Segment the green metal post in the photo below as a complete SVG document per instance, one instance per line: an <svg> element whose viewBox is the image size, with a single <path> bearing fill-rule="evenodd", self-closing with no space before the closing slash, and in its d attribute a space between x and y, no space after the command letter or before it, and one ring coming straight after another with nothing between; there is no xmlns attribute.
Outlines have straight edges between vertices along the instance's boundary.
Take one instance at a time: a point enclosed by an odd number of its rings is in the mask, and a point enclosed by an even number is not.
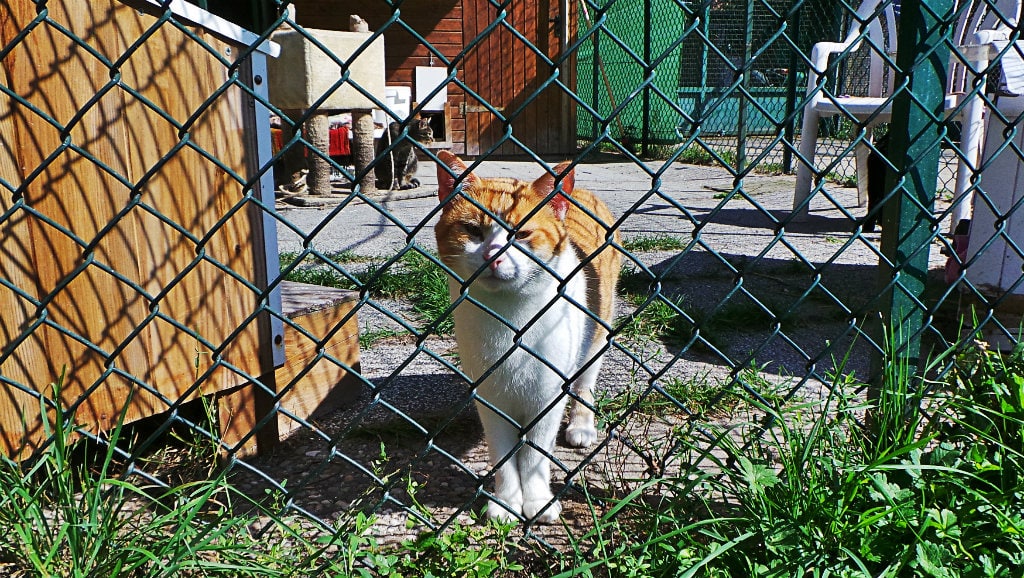
<svg viewBox="0 0 1024 578"><path fill-rule="evenodd" d="M600 114L602 110L601 104L600 83L600 72L599 68L600 56L600 30L592 35L593 54L592 69L593 80L592 85L592 107ZM598 117L594 117L592 121L592 133L595 139L599 136L600 130ZM587 26L591 25L587 16Z"/></svg>
<svg viewBox="0 0 1024 578"><path fill-rule="evenodd" d="M747 98L738 90L735 94L741 94L738 98L737 133L738 144L737 149L737 171L745 170L746 164L747 112ZM744 67L741 78L743 88L749 89L749 65L752 53L753 19L753 0L746 0L746 24L744 30L744 46L742 63Z"/></svg>
<svg viewBox="0 0 1024 578"><path fill-rule="evenodd" d="M645 72L645 77L650 77L653 73L653 68L651 67L652 55L652 40L651 29L653 24L651 0L645 0L644 5L644 16L645 22L649 24L644 27L644 40L643 52ZM642 101L642 156L648 157L651 138L651 89L649 86L643 90Z"/></svg>
<svg viewBox="0 0 1024 578"><path fill-rule="evenodd" d="M889 339L894 355L914 369L920 363L921 337L925 312L920 304L927 279L930 246L934 233L930 218L935 196L941 140L944 130L942 122L949 50L942 40L953 12L953 0L903 0L898 36L897 65L901 72L897 77L897 87L905 78L905 88L899 89L893 107L889 153L897 172L888 174L886 191L896 189L896 194L884 207L881 250L885 258L880 268L879 283L886 288L881 320L891 333Z"/></svg>
<svg viewBox="0 0 1024 578"><path fill-rule="evenodd" d="M709 56L710 50L707 44L703 42L700 45L700 56L699 60L700 74L700 86L695 99L695 104L693 112L693 118L701 122L704 120L704 109L705 103L709 98L708 94L712 89L709 85L708 79L709 67ZM710 4L704 4L700 15L701 29L702 36L705 38L710 38ZM699 123L694 122L689 128L691 133Z"/></svg>
<svg viewBox="0 0 1024 578"><path fill-rule="evenodd" d="M784 137L787 142L794 143L796 123L797 119L794 113L796 109L796 100L798 96L798 89L797 74L800 64L796 51L791 51L788 74L786 80L786 102L785 113L788 120L784 128ZM789 33L795 45L802 46L800 35L801 28L802 0L794 0L792 13L789 22ZM792 159L793 155L792 150L787 147L783 149L783 172L790 173L794 171ZM804 95L801 90L800 96Z"/></svg>

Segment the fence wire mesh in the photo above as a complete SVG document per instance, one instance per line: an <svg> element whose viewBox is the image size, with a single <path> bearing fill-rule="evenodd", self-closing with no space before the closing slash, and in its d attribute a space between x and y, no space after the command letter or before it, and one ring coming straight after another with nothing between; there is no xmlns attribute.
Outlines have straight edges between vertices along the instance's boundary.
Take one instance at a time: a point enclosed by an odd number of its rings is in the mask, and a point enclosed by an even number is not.
<svg viewBox="0 0 1024 578"><path fill-rule="evenodd" d="M307 536L338 536L356 511L375 515L372 531L384 541L465 522L493 497L497 464L518 459L513 453L490 459L474 406L485 401L460 359L451 319L470 294L449 298L451 267L439 258L433 229L446 204L438 198L438 150L453 149L478 176L536 180L565 158L573 162L576 186L604 200L614 216L603 237L623 257L618 300L594 399L599 438L588 448L544 447L523 434L515 451L537 450L549 461L564 524L524 523L526 535L549 549L570 546L613 499L635 492L661 493L653 479L708 475L730 466L723 439L752 444L771 422L767 408L824 400L835 392L867 398L887 366L983 338L997 348L1016 344L1021 318L1020 175L1022 106L1011 79L999 84L1000 61L1015 55L1017 3L962 2L935 16L941 39L921 55L894 54L870 27L890 13L899 27L898 3L752 0L705 1L447 2L424 6L368 1L344 9L330 2L255 3L221 21L184 2L21 1L0 6L0 406L5 454L28 461L54 441L39 408L63 407L76 417L77 435L102 442L120 420L131 422L137 435L117 450L126 474L158 485L189 474L188 448L204 444L243 493L270 504ZM297 35L327 68L314 71L328 80L305 107L275 101L274 84L301 84L302 77L272 78L281 33ZM942 88L916 82L932 55L967 70L951 107ZM333 53L320 29L348 29L351 10L370 24L348 53ZM992 8L997 16L984 23L1009 45L978 44L957 25ZM357 65L382 38L385 85L361 84ZM818 123L813 157L802 150L801 122L815 102L836 110ZM842 47L809 85L814 44L843 41L850 31L861 43ZM890 117L846 98L879 82L892 88L872 102L904 112ZM360 109L332 109L333 96L346 90L369 104ZM984 134L966 143L975 105L983 116ZM531 322L509 321L518 352ZM797 195L799 167L806 168L809 190ZM168 450L167 432L193 441ZM561 400L578 401L564 374ZM933 376L952 371L951 358L932 367ZM871 60L881 63L883 76L870 78ZM881 234L863 223L876 216Z"/></svg>

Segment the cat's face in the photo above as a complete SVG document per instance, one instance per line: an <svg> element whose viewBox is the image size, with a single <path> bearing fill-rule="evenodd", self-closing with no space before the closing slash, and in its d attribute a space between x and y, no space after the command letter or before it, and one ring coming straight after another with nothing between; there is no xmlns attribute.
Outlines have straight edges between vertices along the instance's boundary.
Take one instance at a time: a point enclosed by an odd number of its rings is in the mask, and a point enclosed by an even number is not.
<svg viewBox="0 0 1024 578"><path fill-rule="evenodd" d="M433 141L433 131L429 119L425 118L418 118L409 124L408 135L413 139L424 144L431 144ZM401 136L402 131L401 124L397 122L391 122L388 126L392 141L397 141Z"/></svg>
<svg viewBox="0 0 1024 578"><path fill-rule="evenodd" d="M429 144L433 142L433 131L429 119L424 118L418 120L414 125L414 129L412 136L418 141L425 144Z"/></svg>
<svg viewBox="0 0 1024 578"><path fill-rule="evenodd" d="M553 180L548 174L532 183L506 178L480 178L472 174L467 174L456 189L454 177L443 167L438 166L439 197L444 207L435 231L441 260L465 281L479 273L472 286L491 292L527 290L532 283L550 281L552 274L540 263L548 263L568 247L564 220L569 201L560 194L544 205L544 200L552 189ZM442 151L437 155L457 176L467 169L462 161L447 151ZM563 189L569 188L571 180L568 176L563 180Z"/></svg>

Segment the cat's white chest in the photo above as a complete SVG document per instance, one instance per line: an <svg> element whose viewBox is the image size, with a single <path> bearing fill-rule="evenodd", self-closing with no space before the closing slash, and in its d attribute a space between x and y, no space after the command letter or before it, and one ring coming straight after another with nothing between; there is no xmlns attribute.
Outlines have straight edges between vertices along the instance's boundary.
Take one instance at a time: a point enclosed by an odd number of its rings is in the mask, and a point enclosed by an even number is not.
<svg viewBox="0 0 1024 578"><path fill-rule="evenodd" d="M478 292L475 296L489 311L466 300L455 311L456 334L463 368L475 381L487 375L477 391L481 396L507 410L528 415L541 409L559 395L565 383L579 368L583 345L589 338L588 318L577 306L558 294L556 280L552 277L540 290L527 293ZM567 282L565 294L578 303L585 304L585 285L580 274ZM453 280L451 288L454 297L461 288Z"/></svg>

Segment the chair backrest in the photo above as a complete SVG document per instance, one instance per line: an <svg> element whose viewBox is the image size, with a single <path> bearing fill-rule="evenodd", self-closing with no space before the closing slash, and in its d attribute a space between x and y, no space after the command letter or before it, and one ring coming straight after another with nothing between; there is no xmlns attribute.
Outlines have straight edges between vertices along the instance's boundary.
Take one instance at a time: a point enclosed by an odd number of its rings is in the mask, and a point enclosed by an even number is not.
<svg viewBox="0 0 1024 578"><path fill-rule="evenodd" d="M978 44L985 44L991 40L1000 37L1006 38L1017 24L1020 16L1022 0L962 0L956 4L960 15L951 40L954 47ZM950 59L949 93L966 93L971 87L973 76L964 59L953 49Z"/></svg>
<svg viewBox="0 0 1024 578"><path fill-rule="evenodd" d="M894 78L887 59L896 57L896 28L897 24L892 2L880 9L880 5L886 0L864 0L858 8L843 43L850 45L851 52L859 49L865 37L870 38L871 45L868 49L869 69L867 96L880 96L891 94ZM1017 24L1021 15L1022 0L958 0L956 7L959 15L951 42L954 47L983 43L993 36L1006 36ZM963 93L970 89L970 84L973 80L965 61L954 50L950 59L948 92L953 93Z"/></svg>
<svg viewBox="0 0 1024 578"><path fill-rule="evenodd" d="M973 0L966 2L958 2L957 9L962 10L954 33L953 42L958 45L966 45L974 43L979 32L986 30L1001 30L1010 31L1017 23L1020 15L1021 5L1021 0Z"/></svg>
<svg viewBox="0 0 1024 578"><path fill-rule="evenodd" d="M872 45L869 49L868 90L868 96L881 96L892 92L894 75L886 73L889 68L886 58L896 55L896 15L891 2L879 12L879 6L884 0L864 0L857 9L857 17L851 25L847 40L851 40L860 34L862 28L867 26L867 35L871 40Z"/></svg>
<svg viewBox="0 0 1024 578"><path fill-rule="evenodd" d="M884 0L864 0L859 6L850 24L847 35L843 42L849 46L849 52L852 53L862 48L861 44L868 38L867 56L869 68L866 90L866 96L876 97L891 93L894 80L886 60L894 57L896 50L896 22L893 3L880 7Z"/></svg>

